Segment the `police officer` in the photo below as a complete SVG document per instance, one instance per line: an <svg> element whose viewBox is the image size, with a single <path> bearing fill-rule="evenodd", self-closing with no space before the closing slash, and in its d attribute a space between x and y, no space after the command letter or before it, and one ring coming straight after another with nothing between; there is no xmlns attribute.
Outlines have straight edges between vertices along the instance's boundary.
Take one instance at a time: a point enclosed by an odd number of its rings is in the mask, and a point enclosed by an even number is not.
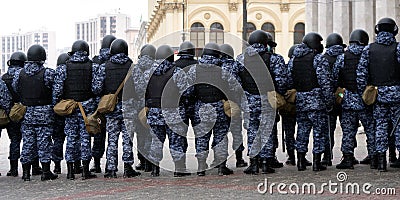
<svg viewBox="0 0 400 200"><path fill-rule="evenodd" d="M243 154L244 148L243 144L242 123L242 114L240 113L239 115L233 116L231 118L231 125L230 130L232 134L232 138L233 140L232 145L232 149L235 150L236 163L236 167L245 167L249 164L245 162L243 158ZM231 45L227 44L223 44L220 46L221 54L221 60L222 66L220 67L230 70L231 75L232 74L236 74L238 73L233 70L237 69L236 64L237 61L234 58L234 51ZM240 93L238 97L236 97L238 101L238 105L241 105L241 95L244 95Z"/></svg>
<svg viewBox="0 0 400 200"><path fill-rule="evenodd" d="M132 140L130 135L127 131L123 118L122 109L122 101L121 101L123 92L121 91L118 95L119 100L116 105L114 111L106 114L108 138L108 143L106 156L107 160L107 170L104 176L106 178L117 178L118 164L118 144L119 134L122 133L123 143L123 154L122 158L124 162L124 177L128 178L140 175L140 173L135 171L132 167L134 161L132 149ZM100 66L98 74L99 74L98 87L99 91L102 91L102 94L114 94L117 90L117 89L124 80L132 64L131 60L128 56L128 44L122 39L116 39L111 43L110 50L110 59Z"/></svg>
<svg viewBox="0 0 400 200"><path fill-rule="evenodd" d="M398 27L393 19L389 18L381 18L375 27L376 38L374 43L369 44L363 51L361 57L357 70L357 77L358 91L361 95L367 85L371 85L377 87L378 93L376 101L373 105L373 115L376 127L375 135L376 147L376 155L378 158L378 170L382 172L387 171L387 166L386 153L388 146L388 134L393 131L389 128L389 124L392 123L397 144L399 142L400 128L396 122L400 113L400 96L398 95L400 91L400 70L399 66L400 54L400 47L395 38L398 32ZM391 165L393 167L400 167L400 162L396 162ZM397 145L397 149L399 150L399 146Z"/></svg>
<svg viewBox="0 0 400 200"><path fill-rule="evenodd" d="M312 32L305 35L301 44L295 48L293 56L290 60L288 65L289 73L289 82L292 87L297 90L296 97L296 105L297 135L295 144L297 151L297 166L299 171L306 171L305 155L308 150L309 135L312 128L313 131L313 171L327 170L325 166L321 165L321 155L325 149L325 137L326 131L323 130L327 127L327 110L331 109L333 102L333 97L332 80L328 60L321 55L323 48L321 42L323 39L318 33Z"/></svg>
<svg viewBox="0 0 400 200"><path fill-rule="evenodd" d="M137 64L133 66L132 73L132 80L135 88L134 89L138 97L137 102L133 103L133 107L132 112L139 113L145 106L145 94L149 79L150 79L151 75L150 71L155 62L155 56L156 48L150 44L145 44L141 49L139 58ZM140 160L140 164L136 166L136 170L143 170L146 172L151 172L152 168L152 163L147 159L149 155L151 143L151 137L149 128L144 126L139 120L137 115L133 114L134 125L135 131L137 135L137 141L138 159Z"/></svg>
<svg viewBox="0 0 400 200"><path fill-rule="evenodd" d="M61 174L61 161L63 158L63 149L65 138L64 127L65 129L65 117L57 115L55 115L55 119L54 130L52 137L54 146L53 145L52 154L52 159L54 163L54 168L53 172L57 174ZM67 53L63 53L61 54L60 54L57 60L57 68L60 68L66 65L66 63L69 59L70 58L68 54Z"/></svg>
<svg viewBox="0 0 400 200"><path fill-rule="evenodd" d="M341 116L341 107L337 105L334 105L333 110L329 112L329 128L325 130L330 133L325 135L328 137L325 140L326 144L325 145L325 150L324 155L321 162L323 165L332 166L332 155L331 155L334 144L334 133L336 128L337 118ZM343 40L340 34L332 33L328 35L326 42L324 57L328 60L329 64L329 68L332 74L333 67L337 57L344 53L344 49L347 45L343 43Z"/></svg>
<svg viewBox="0 0 400 200"><path fill-rule="evenodd" d="M371 107L365 105L362 101L361 95L357 92L356 71L361 55L363 48L368 45L369 37L365 30L357 29L350 34L350 39L349 41L350 45L345 52L337 57L333 70L333 74L334 88L340 87L345 89L344 93L338 95L343 95L341 104L340 104L342 111L342 117L340 117L340 122L343 134L341 150L343 154L343 160L335 167L338 169L354 169L353 163L354 157L354 151L355 137L358 128L359 120L362 122L367 136L367 143L368 155L374 155L375 148L374 127Z"/></svg>
<svg viewBox="0 0 400 200"><path fill-rule="evenodd" d="M179 98L186 89L187 87L187 80L184 71L173 64L174 58L174 54L172 48L167 45L162 45L156 50L155 58L159 64L155 64L150 72L151 76L148 83L145 95L145 103L148 108L147 121L151 128L152 139L149 159L153 164L151 176L159 176L159 163L163 157L163 144L168 134L170 152L175 164L175 172L181 172L183 165L186 149L185 145L187 126L183 122L179 110ZM162 90L168 90L165 92Z"/></svg>
<svg viewBox="0 0 400 200"><path fill-rule="evenodd" d="M16 122L10 121L6 128L10 140L9 155L10 165L10 169L8 173L7 171L7 176L11 176L15 177L18 176L18 160L20 157L20 144L22 139L21 130L21 122ZM10 92L12 99L12 103L19 103L20 99L19 95L12 89L12 83L15 72L23 68L24 64L27 59L25 53L21 52L14 52L7 63L8 67L7 73L2 76L2 79L5 83L9 92Z"/></svg>
<svg viewBox="0 0 400 200"><path fill-rule="evenodd" d="M53 131L54 116L52 98L52 93L54 82L54 70L44 67L43 65L46 59L46 53L44 48L39 45L33 45L29 47L27 54L27 61L25 64L23 69L15 73L12 85L14 90L21 97L21 101L23 105L27 106L27 110L21 123L21 129L23 141L23 144L21 156L21 161L23 169L23 174L22 179L25 181L30 181L30 171L31 163L34 159L35 151L38 151L40 161L43 168L43 172L41 178L42 181L56 179L58 176L50 171L51 152L52 146L51 135Z"/></svg>
<svg viewBox="0 0 400 200"><path fill-rule="evenodd" d="M68 53L70 57L66 64L61 66L56 69L55 87L54 94L54 101L57 102L63 99L72 99L77 102L81 102L84 112L88 115L94 112L95 108L94 89L94 80L97 65L93 64L89 57L89 47L86 41L82 40L78 40L73 43L70 53ZM89 163L91 159L91 150L90 146L91 142L91 138L86 129L82 114L79 108L76 108L73 113L65 117L65 125L64 132L67 138L65 157L67 164L67 179L71 180L75 179L74 170L74 163L82 160L83 165L82 174L82 180L96 178L96 176L89 171Z"/></svg>
<svg viewBox="0 0 400 200"><path fill-rule="evenodd" d="M102 116L103 122L101 126L101 132L100 134L96 134L93 139L92 154L94 162L93 166L90 168L90 172L101 173L100 161L103 156L105 151L106 131L106 126L103 124L106 124L106 119ZM107 35L103 37L102 41L101 48L99 51L99 55L93 57L93 62L99 65L103 64L104 63L110 59L110 46L112 42L116 39L116 37L112 35Z"/></svg>

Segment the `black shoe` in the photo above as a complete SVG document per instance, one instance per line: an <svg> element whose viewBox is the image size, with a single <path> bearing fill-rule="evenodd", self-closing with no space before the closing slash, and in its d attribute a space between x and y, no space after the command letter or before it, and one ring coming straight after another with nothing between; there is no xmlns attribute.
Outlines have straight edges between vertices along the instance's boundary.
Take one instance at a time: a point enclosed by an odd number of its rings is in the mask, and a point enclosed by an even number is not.
<svg viewBox="0 0 400 200"><path fill-rule="evenodd" d="M83 168L81 164L81 160L77 160L79 161L75 161L74 164L74 174L81 174L83 172Z"/></svg>
<svg viewBox="0 0 400 200"><path fill-rule="evenodd" d="M31 174L30 176L31 167L31 163L26 163L28 164L22 164L23 172L22 179L25 181L30 181L30 178Z"/></svg>
<svg viewBox="0 0 400 200"><path fill-rule="evenodd" d="M343 159L340 164L336 165L336 168L339 169L354 169L353 160L354 155L352 154L344 154L343 157Z"/></svg>
<svg viewBox="0 0 400 200"><path fill-rule="evenodd" d="M306 160L305 157L305 153L299 152L297 152L297 165L298 171L305 171L306 169L306 165L307 167L305 160Z"/></svg>
<svg viewBox="0 0 400 200"><path fill-rule="evenodd" d="M387 171L387 167L386 152L384 153L379 153L378 156L378 171L381 172L385 172Z"/></svg>
<svg viewBox="0 0 400 200"><path fill-rule="evenodd" d="M61 166L60 161L55 161L54 164L55 164L53 172L56 174L61 174Z"/></svg>
<svg viewBox="0 0 400 200"><path fill-rule="evenodd" d="M101 171L100 162L100 158L94 158L94 163L91 169L90 168L90 172L99 173L103 172Z"/></svg>
<svg viewBox="0 0 400 200"><path fill-rule="evenodd" d="M262 174L266 174L275 173L275 170L272 168L271 163L274 162L274 158L261 158L261 170Z"/></svg>
<svg viewBox="0 0 400 200"><path fill-rule="evenodd" d="M82 180L96 178L98 177L96 175L91 173L89 170L89 166L90 160L85 160L83 161L82 162L83 165L82 170ZM74 163L76 164L76 162ZM76 167L76 165L74 166Z"/></svg>
<svg viewBox="0 0 400 200"><path fill-rule="evenodd" d="M174 162L175 166L174 177L178 177L189 176L192 174L186 171L186 159L184 156L182 159Z"/></svg>
<svg viewBox="0 0 400 200"><path fill-rule="evenodd" d="M286 165L290 165L295 166L296 164L294 149L292 150L288 150L288 158L286 162L285 163Z"/></svg>
<svg viewBox="0 0 400 200"><path fill-rule="evenodd" d="M268 160L269 164L270 167L275 168L282 168L284 166L283 163L279 162L275 156L274 158L272 158Z"/></svg>
<svg viewBox="0 0 400 200"><path fill-rule="evenodd" d="M324 155L321 161L320 160L321 165L328 166L332 166L332 162L330 152L325 151L324 154Z"/></svg>
<svg viewBox="0 0 400 200"><path fill-rule="evenodd" d="M353 156L352 161L353 161L353 165L357 165L361 163Z"/></svg>
<svg viewBox="0 0 400 200"><path fill-rule="evenodd" d="M248 166L248 163L244 161L242 153L244 152L242 151L237 150L235 151L236 161L236 166L237 168L244 167Z"/></svg>
<svg viewBox="0 0 400 200"><path fill-rule="evenodd" d="M304 157L304 162L306 166L312 166L312 162L310 162L310 161L305 158L307 157Z"/></svg>
<svg viewBox="0 0 400 200"><path fill-rule="evenodd" d="M358 163L368 165L371 163L371 158L369 155L367 156L362 160Z"/></svg>
<svg viewBox="0 0 400 200"><path fill-rule="evenodd" d="M321 164L321 154L313 154L313 171L322 171L327 169L326 167Z"/></svg>
<svg viewBox="0 0 400 200"><path fill-rule="evenodd" d="M153 165L149 160L145 159L145 165L144 172L151 172L152 170Z"/></svg>
<svg viewBox="0 0 400 200"><path fill-rule="evenodd" d="M107 171L104 176L104 178L117 178L117 174L115 173L118 171L114 170L107 170Z"/></svg>
<svg viewBox="0 0 400 200"><path fill-rule="evenodd" d="M255 175L259 174L259 170L258 157L253 157L255 158L250 158L250 163L249 167L244 170L245 175L246 174L250 174Z"/></svg>
<svg viewBox="0 0 400 200"><path fill-rule="evenodd" d="M197 175L200 176L205 176L205 172L207 168L207 165L206 160L204 160L198 159L198 166Z"/></svg>
<svg viewBox="0 0 400 200"><path fill-rule="evenodd" d="M41 175L43 173L42 169L39 165L39 159L37 159L39 158L35 159L31 162L32 168L32 175Z"/></svg>
<svg viewBox="0 0 400 200"><path fill-rule="evenodd" d="M160 167L158 165L157 163L157 165L153 165L152 168L151 176L153 177L157 177L160 176Z"/></svg>
<svg viewBox="0 0 400 200"><path fill-rule="evenodd" d="M397 160L396 154L392 155L389 155L389 161L391 164L397 162L398 158Z"/></svg>
<svg viewBox="0 0 400 200"><path fill-rule="evenodd" d="M393 168L400 168L400 159L396 159L396 161L391 163L390 162L390 167Z"/></svg>
<svg viewBox="0 0 400 200"><path fill-rule="evenodd" d="M10 169L7 173L6 175L9 176L17 177L18 175L18 160L10 160Z"/></svg>
<svg viewBox="0 0 400 200"><path fill-rule="evenodd" d="M218 175L220 176L229 175L233 174L233 170L229 169L226 165L226 161L225 161L219 165L218 170Z"/></svg>
<svg viewBox="0 0 400 200"><path fill-rule="evenodd" d="M123 177L125 178L129 178L139 176L142 174L140 172L136 172L132 167L130 164L126 163L124 163L124 172Z"/></svg>
<svg viewBox="0 0 400 200"><path fill-rule="evenodd" d="M376 154L377 155L373 155L371 156L370 165L370 169L378 169L378 155Z"/></svg>
<svg viewBox="0 0 400 200"><path fill-rule="evenodd" d="M72 180L76 179L75 178L74 171L74 163L72 162L67 162L67 179Z"/></svg>
<svg viewBox="0 0 400 200"><path fill-rule="evenodd" d="M44 163L43 161L41 164L43 168L43 172L41 178L42 181L50 180L54 180L58 178L58 175L54 174L50 171L50 162Z"/></svg>
<svg viewBox="0 0 400 200"><path fill-rule="evenodd" d="M138 155L138 159L140 162L136 167L135 166L136 170L140 170L141 171L145 169L146 160L143 155L139 152L138 151L137 157Z"/></svg>

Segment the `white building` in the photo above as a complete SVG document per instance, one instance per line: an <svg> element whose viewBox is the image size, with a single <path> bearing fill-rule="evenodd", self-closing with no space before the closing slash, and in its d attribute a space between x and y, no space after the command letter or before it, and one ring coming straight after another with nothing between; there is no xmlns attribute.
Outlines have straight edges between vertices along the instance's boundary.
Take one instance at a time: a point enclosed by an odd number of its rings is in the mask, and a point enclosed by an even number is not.
<svg viewBox="0 0 400 200"><path fill-rule="evenodd" d="M32 31L24 33L14 33L10 35L5 35L1 36L0 45L1 46L0 53L1 54L0 59L1 74L5 73L8 68L7 62L13 52L20 51L26 53L29 47L34 44L38 44L44 47L46 51L47 55L47 59L45 64L50 67L54 67L56 64L57 54L55 40L56 42L56 35L54 31L40 30Z"/></svg>
<svg viewBox="0 0 400 200"><path fill-rule="evenodd" d="M105 14L100 14L96 17L88 20L88 21L79 22L75 23L75 40L85 40L89 44L90 52L91 56L97 55L101 47L102 38L106 35L113 35L118 38L122 39L127 40L127 34L126 30L128 30L131 24L131 21L129 16L125 14L117 13ZM129 43L129 41L126 42Z"/></svg>

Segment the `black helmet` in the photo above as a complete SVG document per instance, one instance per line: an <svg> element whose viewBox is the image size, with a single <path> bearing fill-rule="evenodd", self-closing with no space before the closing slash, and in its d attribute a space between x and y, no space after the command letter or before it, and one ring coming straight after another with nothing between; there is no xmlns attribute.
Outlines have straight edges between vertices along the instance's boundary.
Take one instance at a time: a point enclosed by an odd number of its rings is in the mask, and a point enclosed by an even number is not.
<svg viewBox="0 0 400 200"><path fill-rule="evenodd" d="M35 44L31 46L30 46L27 52L27 57L28 61L40 62L44 62L46 59L46 52L44 48L41 45Z"/></svg>
<svg viewBox="0 0 400 200"><path fill-rule="evenodd" d="M227 57L233 58L234 56L234 50L231 45L227 44L222 44L220 47L220 48L222 55L229 56Z"/></svg>
<svg viewBox="0 0 400 200"><path fill-rule="evenodd" d="M272 34L268 32L266 32L268 41L267 44L271 47L276 47L277 45L277 43L275 43L274 39Z"/></svg>
<svg viewBox="0 0 400 200"><path fill-rule="evenodd" d="M103 49L104 48L110 48L111 44L116 38L115 36L111 35L107 35L103 37L102 42L101 48Z"/></svg>
<svg viewBox="0 0 400 200"><path fill-rule="evenodd" d="M328 35L326 42L325 48L328 48L335 45L341 45L344 49L347 45L343 43L343 39L340 34L336 33L332 33Z"/></svg>
<svg viewBox="0 0 400 200"><path fill-rule="evenodd" d="M265 31L261 30L254 30L250 35L248 41L249 44L252 45L256 43L263 44L265 46L269 45L268 44L268 36Z"/></svg>
<svg viewBox="0 0 400 200"><path fill-rule="evenodd" d="M145 55L149 56L154 59L155 57L156 49L153 45L149 44L144 45L141 49L140 54L140 56L144 56Z"/></svg>
<svg viewBox="0 0 400 200"><path fill-rule="evenodd" d="M322 50L321 45L322 47L321 41L323 41L323 39L320 34L319 34L315 32L309 32L311 33L307 33L303 38L302 42L308 46L309 48L313 49Z"/></svg>
<svg viewBox="0 0 400 200"><path fill-rule="evenodd" d="M67 60L68 61L70 57L67 53L63 53L59 55L57 61L57 66L61 65L62 64L66 64Z"/></svg>
<svg viewBox="0 0 400 200"><path fill-rule="evenodd" d="M123 54L128 55L128 45L125 40L121 39L117 39L115 40L111 43L110 50L110 54L113 55L121 53L125 53Z"/></svg>
<svg viewBox="0 0 400 200"><path fill-rule="evenodd" d="M184 41L186 42L181 43L179 48L178 55L178 56L185 55L190 55L194 56L195 54L195 47L193 43L189 41Z"/></svg>
<svg viewBox="0 0 400 200"><path fill-rule="evenodd" d="M293 55L295 48L299 45L297 44L293 45L289 50L288 52L288 56L290 59Z"/></svg>
<svg viewBox="0 0 400 200"><path fill-rule="evenodd" d="M357 43L364 46L368 45L369 41L369 37L367 32L361 29L355 29L357 30L353 30L350 35L349 43Z"/></svg>
<svg viewBox="0 0 400 200"><path fill-rule="evenodd" d="M391 33L395 35L397 35L398 31L398 27L393 19L389 18L384 18L380 19L375 27L375 33L378 34L378 33L383 31Z"/></svg>
<svg viewBox="0 0 400 200"><path fill-rule="evenodd" d="M162 59L163 61L164 59L169 61L172 62L174 61L174 52L172 48L168 45L161 45L161 46L157 48L155 55L155 59L158 60Z"/></svg>
<svg viewBox="0 0 400 200"><path fill-rule="evenodd" d="M78 40L74 42L72 46L71 52L69 52L69 55L75 54L74 53L79 51L83 52L87 55L89 55L89 46L87 42L83 40Z"/></svg>
<svg viewBox="0 0 400 200"><path fill-rule="evenodd" d="M19 51L12 53L12 56L11 54L9 61L8 59L7 64L8 66L15 65L23 67L25 61L27 61L27 56L22 52Z"/></svg>
<svg viewBox="0 0 400 200"><path fill-rule="evenodd" d="M221 56L220 55L220 48L218 44L216 43L210 42L206 44L203 50L202 55L209 55L217 57Z"/></svg>

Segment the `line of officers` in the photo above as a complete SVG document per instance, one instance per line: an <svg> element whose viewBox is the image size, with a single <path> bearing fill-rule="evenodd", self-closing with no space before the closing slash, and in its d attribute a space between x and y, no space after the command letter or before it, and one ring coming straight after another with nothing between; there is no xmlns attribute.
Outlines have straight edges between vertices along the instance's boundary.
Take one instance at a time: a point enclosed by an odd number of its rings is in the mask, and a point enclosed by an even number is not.
<svg viewBox="0 0 400 200"><path fill-rule="evenodd" d="M289 53L290 61L285 65L283 57L273 51L276 46L271 34L258 30L251 33L248 41L249 45L235 60L233 48L229 45L206 44L200 58L195 60L195 46L189 42L182 43L178 53L179 59L174 60L174 52L170 46L162 45L157 48L149 44L142 47L138 62L134 65L128 55L128 45L124 40L108 35L104 37L99 55L90 60L88 44L81 39L73 43L71 52L59 56L56 70L43 67L47 52L39 45L33 45L28 49L27 56L22 52L14 52L8 62L9 69L0 82L0 106L9 114L13 103L21 103L28 108L21 122L9 122L6 128L11 142L9 151L10 169L7 176L18 176L18 158L23 168L22 180L29 181L31 175L41 175L41 180L54 180L61 171L60 163L63 158L63 145L66 137L65 159L67 164L67 179L74 180L76 174L82 174L82 179L96 178L94 173L101 173L100 160L106 150L106 166L104 178L117 178L118 164L118 137L122 133L124 177L128 178L140 175L133 167L133 137L136 132L139 163L135 169L150 172L152 176L159 176L164 142L168 138L170 152L175 165L174 177L191 175L186 171L187 133L189 123L193 127L198 165L197 176L204 176L210 167L217 167L219 175L228 175L234 172L225 165L228 155L228 132L232 133L232 147L235 151L237 167L247 167L243 172L247 174L272 173L283 165L275 157L278 145L277 123L281 114L288 159L285 164L296 165L296 149L298 170L303 171L310 165L314 171L326 170L332 163L332 151L337 118L339 118L343 133L342 146L343 160L335 167L339 169L353 169L358 162L354 157L355 137L360 120L366 132L368 156L360 162L382 172L387 170L386 152L390 142L395 143L395 148L400 149L398 124L400 120L400 47L395 38L399 30L393 18L382 18L375 27L376 37L375 42L370 44L368 34L359 28L351 33L348 48L339 34L333 33L327 37L324 54L323 39L318 33L312 32L305 35L301 44L292 47ZM73 99L81 103L86 114L94 113L101 96L116 92L119 85L125 83L124 91L118 94L119 99L113 111L104 115L101 121L102 133L94 135L92 144L92 136L87 133L82 115L78 107L71 115L61 117L54 114L52 107L62 99ZM366 105L361 96L368 85L377 89L376 101L371 105ZM242 122L247 132L247 149L250 160L249 167L242 157L243 147ZM286 99L286 103L277 109L270 97L271 92ZM305 158L308 148L309 136L312 129L313 133L312 163ZM391 167L400 168L400 163L393 148L390 154ZM209 153L211 135L214 160L209 166L206 161ZM240 114L233 115L234 104L240 108ZM54 163L54 173L50 171L51 159ZM89 162L94 157L93 167L89 170ZM104 143L107 137L108 143L107 150ZM128 73L131 77L123 82ZM20 154L21 137L23 144ZM289 101L294 95L296 100Z"/></svg>

